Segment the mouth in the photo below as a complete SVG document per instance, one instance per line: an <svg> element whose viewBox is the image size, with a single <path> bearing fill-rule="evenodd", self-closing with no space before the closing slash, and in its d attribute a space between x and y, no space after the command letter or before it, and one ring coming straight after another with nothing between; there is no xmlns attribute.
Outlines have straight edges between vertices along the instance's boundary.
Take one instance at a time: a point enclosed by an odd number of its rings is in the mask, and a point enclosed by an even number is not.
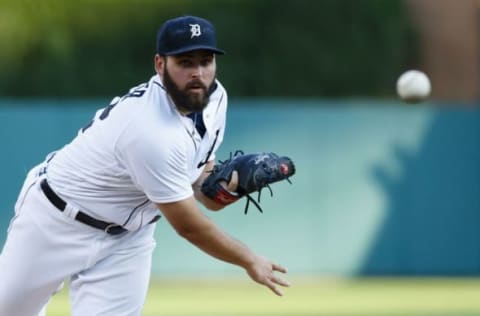
<svg viewBox="0 0 480 316"><path fill-rule="evenodd" d="M186 86L187 90L195 93L204 92L206 91L206 88L202 83L198 82L192 82Z"/></svg>
<svg viewBox="0 0 480 316"><path fill-rule="evenodd" d="M190 87L189 86L188 91L195 93L202 93L204 92L204 88L202 87Z"/></svg>

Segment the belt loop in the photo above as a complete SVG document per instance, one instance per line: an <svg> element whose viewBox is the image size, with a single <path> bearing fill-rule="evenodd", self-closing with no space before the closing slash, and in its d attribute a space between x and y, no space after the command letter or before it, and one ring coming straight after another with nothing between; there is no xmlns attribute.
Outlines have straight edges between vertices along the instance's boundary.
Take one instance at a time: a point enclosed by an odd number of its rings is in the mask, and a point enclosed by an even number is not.
<svg viewBox="0 0 480 316"><path fill-rule="evenodd" d="M74 207L67 203L64 212L64 214L73 219L77 219L76 218L77 213L78 215L79 209Z"/></svg>
<svg viewBox="0 0 480 316"><path fill-rule="evenodd" d="M124 233L128 231L127 229L117 224L111 223L96 219L83 212L79 209L68 204L55 193L50 186L46 178L43 178L40 183L40 187L46 197L58 210L62 212L67 216L94 228L100 229L111 235L116 235Z"/></svg>

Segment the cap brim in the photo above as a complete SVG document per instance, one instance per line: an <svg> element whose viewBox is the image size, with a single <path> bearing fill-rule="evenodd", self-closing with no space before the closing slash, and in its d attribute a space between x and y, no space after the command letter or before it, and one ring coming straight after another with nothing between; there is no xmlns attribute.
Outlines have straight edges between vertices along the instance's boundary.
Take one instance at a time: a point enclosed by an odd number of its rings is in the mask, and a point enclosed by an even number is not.
<svg viewBox="0 0 480 316"><path fill-rule="evenodd" d="M196 50L205 50L210 51L216 54L222 55L226 53L224 51L217 48L211 46L199 45L193 45L195 46L183 47L180 49L175 50L163 53L163 55L169 56L173 55L177 55L185 53Z"/></svg>

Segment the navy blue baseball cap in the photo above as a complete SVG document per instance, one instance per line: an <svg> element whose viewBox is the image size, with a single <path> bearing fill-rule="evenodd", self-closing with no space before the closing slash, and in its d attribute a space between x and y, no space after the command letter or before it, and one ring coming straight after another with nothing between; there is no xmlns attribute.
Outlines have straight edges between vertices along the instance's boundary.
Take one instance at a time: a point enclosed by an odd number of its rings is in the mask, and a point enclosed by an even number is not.
<svg viewBox="0 0 480 316"><path fill-rule="evenodd" d="M175 55L184 53L195 50L208 50L213 52L216 54L224 54L223 50L217 48L215 29L211 22L203 18L192 16L184 16L168 20L162 25L157 34L157 53L160 55Z"/></svg>

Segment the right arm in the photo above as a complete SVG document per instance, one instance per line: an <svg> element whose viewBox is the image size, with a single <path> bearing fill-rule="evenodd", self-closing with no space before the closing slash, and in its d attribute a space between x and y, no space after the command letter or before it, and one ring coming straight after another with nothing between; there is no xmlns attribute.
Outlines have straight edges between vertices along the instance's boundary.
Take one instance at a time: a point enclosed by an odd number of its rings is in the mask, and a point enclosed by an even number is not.
<svg viewBox="0 0 480 316"><path fill-rule="evenodd" d="M255 254L245 245L224 232L212 221L202 213L198 207L194 198L191 197L181 201L170 203L161 203L157 205L165 217L178 234L208 254L218 259L244 268L249 276L255 281L268 287L276 294L281 296L283 294L277 285L284 286L289 286L289 283L274 275L275 270L286 274L286 269L279 265L275 264L264 258Z"/></svg>

